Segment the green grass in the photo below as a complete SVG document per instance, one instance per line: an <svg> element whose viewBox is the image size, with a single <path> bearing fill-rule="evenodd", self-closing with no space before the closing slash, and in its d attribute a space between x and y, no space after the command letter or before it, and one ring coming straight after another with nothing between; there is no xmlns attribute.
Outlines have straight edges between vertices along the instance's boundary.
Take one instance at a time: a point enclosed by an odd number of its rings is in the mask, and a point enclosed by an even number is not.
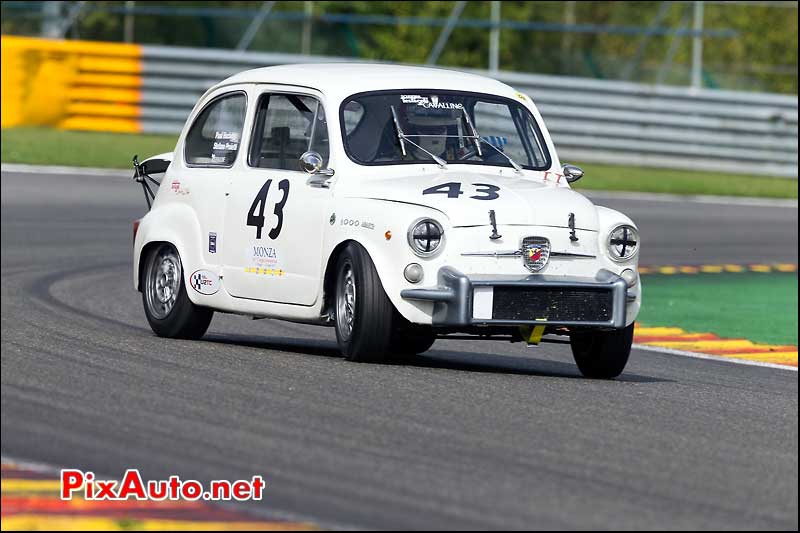
<svg viewBox="0 0 800 533"><path fill-rule="evenodd" d="M781 198L798 198L798 181L794 179L761 177L745 175L708 172L695 172L666 169L642 168L586 164L581 166L585 172L585 177L573 185L576 189L650 192L689 195L697 194Z"/></svg>
<svg viewBox="0 0 800 533"><path fill-rule="evenodd" d="M177 135L154 135L90 132L66 131L44 128L14 128L2 130L2 143L0 143L0 158L3 163L21 163L39 165L56 165L113 168L130 168L133 155L138 154L140 160L156 154L173 151L177 140Z"/></svg>
<svg viewBox="0 0 800 533"><path fill-rule="evenodd" d="M17 163L115 168L129 168L132 156L137 153L141 160L152 155L173 150L178 135L118 134L108 133L65 131L43 128L27 128L2 129L2 163ZM651 169L591 164L582 165L586 173L585 177L574 185L576 189L627 191L681 194L701 194L782 198L798 198L798 180L664 169Z"/></svg>
<svg viewBox="0 0 800 533"><path fill-rule="evenodd" d="M712 332L722 337L735 338L746 338L755 342L798 345L798 276L792 273L724 273L720 274L674 275L649 275L643 277L643 306L638 320L645 326L676 326L691 332Z"/></svg>

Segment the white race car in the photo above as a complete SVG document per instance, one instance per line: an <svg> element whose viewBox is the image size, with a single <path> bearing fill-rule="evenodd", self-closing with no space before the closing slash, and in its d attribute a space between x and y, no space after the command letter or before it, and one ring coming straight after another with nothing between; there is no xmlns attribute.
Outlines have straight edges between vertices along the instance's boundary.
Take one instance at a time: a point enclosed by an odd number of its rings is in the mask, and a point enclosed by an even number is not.
<svg viewBox="0 0 800 533"><path fill-rule="evenodd" d="M494 79L441 69L371 64L306 64L262 68L239 73L210 88L197 102L173 151L135 164L135 178L145 190L150 211L134 225L134 285L142 292L145 314L155 334L166 337L201 338L215 311L334 326L341 352L352 361L375 361L427 351L437 337L498 338L535 344L567 335L578 367L585 376L609 378L621 373L628 359L642 292L636 264L640 245L637 228L626 215L594 204L569 186L584 173L577 167L561 164L542 118L529 97ZM161 183L153 195L149 183ZM160 182L151 175L164 173Z"/></svg>

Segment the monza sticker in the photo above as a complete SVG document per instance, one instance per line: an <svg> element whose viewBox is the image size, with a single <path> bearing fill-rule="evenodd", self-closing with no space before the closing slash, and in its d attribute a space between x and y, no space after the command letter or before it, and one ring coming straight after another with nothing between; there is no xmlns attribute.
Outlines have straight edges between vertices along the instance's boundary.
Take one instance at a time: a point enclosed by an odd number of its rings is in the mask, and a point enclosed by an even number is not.
<svg viewBox="0 0 800 533"><path fill-rule="evenodd" d="M204 295L213 295L219 290L220 282L218 275L208 270L197 270L191 274L189 282L191 287L197 292Z"/></svg>
<svg viewBox="0 0 800 533"><path fill-rule="evenodd" d="M248 266L243 270L247 273L262 274L276 276L283 276L285 271L282 268L279 251L275 247L256 244L251 244L246 251L246 255Z"/></svg>

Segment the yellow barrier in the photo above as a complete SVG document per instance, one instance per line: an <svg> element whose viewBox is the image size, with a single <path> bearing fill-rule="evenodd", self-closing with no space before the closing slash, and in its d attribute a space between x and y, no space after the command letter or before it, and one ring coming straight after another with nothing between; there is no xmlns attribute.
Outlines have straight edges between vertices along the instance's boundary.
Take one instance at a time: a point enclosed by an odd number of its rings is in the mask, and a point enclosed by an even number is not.
<svg viewBox="0 0 800 533"><path fill-rule="evenodd" d="M141 132L142 49L138 45L98 42L53 40L23 37L2 36L2 127L43 125L66 129L125 132Z"/></svg>

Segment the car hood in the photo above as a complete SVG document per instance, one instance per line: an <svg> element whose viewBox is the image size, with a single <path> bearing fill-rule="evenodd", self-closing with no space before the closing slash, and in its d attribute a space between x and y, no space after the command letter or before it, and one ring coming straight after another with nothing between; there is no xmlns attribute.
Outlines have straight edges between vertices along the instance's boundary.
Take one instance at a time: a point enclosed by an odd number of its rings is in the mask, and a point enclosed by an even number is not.
<svg viewBox="0 0 800 533"><path fill-rule="evenodd" d="M527 225L568 227L570 213L574 214L576 229L598 231L598 217L596 208L587 198L569 188L544 181L515 177L507 177L472 172L458 173L450 171L445 173L363 180L346 197L384 200L415 204L442 211L448 218L453 227L490 225L488 210L495 210L497 225Z"/></svg>

